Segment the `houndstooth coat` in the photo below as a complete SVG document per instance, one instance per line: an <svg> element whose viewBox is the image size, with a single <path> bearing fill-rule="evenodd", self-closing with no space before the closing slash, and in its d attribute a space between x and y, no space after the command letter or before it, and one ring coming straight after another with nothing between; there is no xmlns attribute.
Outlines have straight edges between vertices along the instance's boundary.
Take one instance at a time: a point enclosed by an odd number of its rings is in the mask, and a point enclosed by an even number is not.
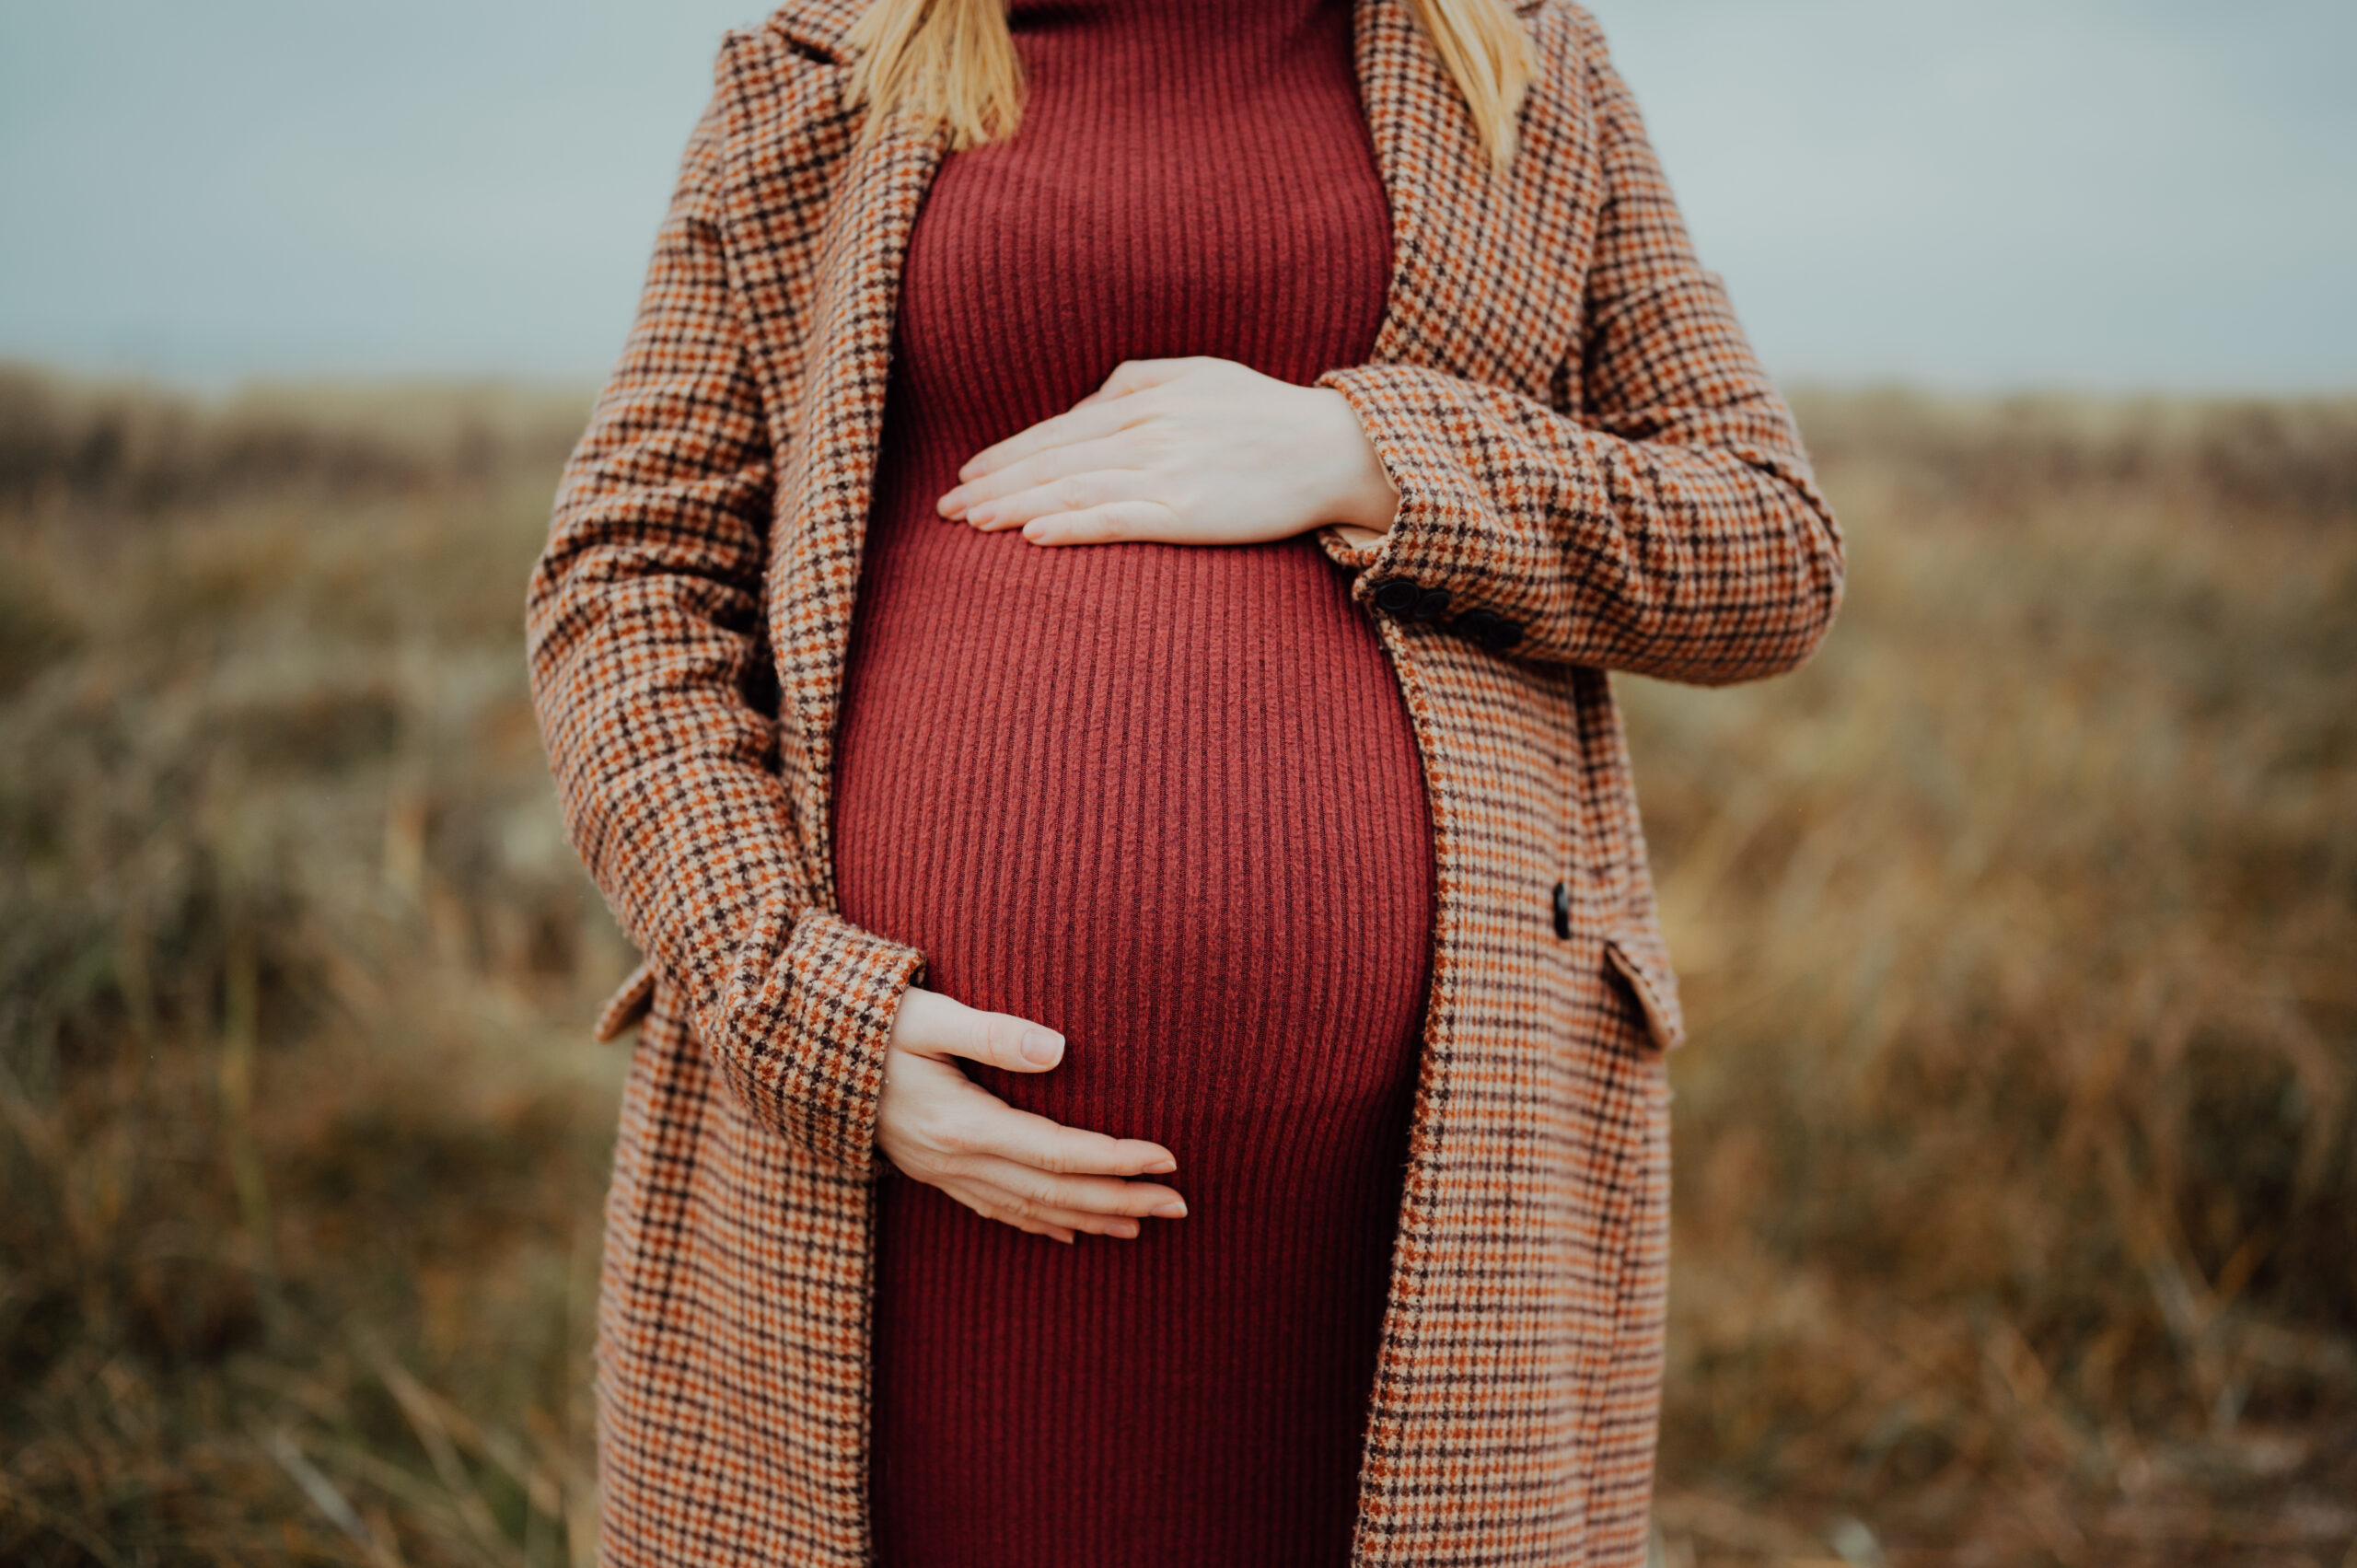
<svg viewBox="0 0 2357 1568"><path fill-rule="evenodd" d="M1608 670L1723 684L1791 668L1822 638L1841 592L1841 542L1790 420L1687 234L1595 22L1568 0L1521 0L1538 65L1511 170L1496 173L1406 0L1355 0L1356 69L1393 219L1395 273L1371 362L1322 377L1355 407L1401 498L1387 534L1318 537L1387 646L1422 755L1438 861L1432 980L1383 1342L1365 1434L1354 1562L1364 1566L1633 1564L1643 1557L1664 1330L1667 1191L1666 1051L1682 1036ZM566 471L528 604L532 687L573 840L646 963L600 1020L605 1037L639 1022L610 1197L598 1335L604 1562L850 1565L864 1562L875 1112L894 1008L925 958L838 914L829 839L830 763L905 244L942 144L897 127L863 150L840 98L856 0L792 0L764 26L727 37L624 354Z"/></svg>

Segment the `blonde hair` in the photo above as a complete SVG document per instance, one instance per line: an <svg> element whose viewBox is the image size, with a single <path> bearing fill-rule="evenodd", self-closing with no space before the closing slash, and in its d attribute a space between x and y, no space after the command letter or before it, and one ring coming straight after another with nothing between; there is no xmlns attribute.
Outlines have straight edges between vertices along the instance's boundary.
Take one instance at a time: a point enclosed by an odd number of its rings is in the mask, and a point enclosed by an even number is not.
<svg viewBox="0 0 2357 1568"><path fill-rule="evenodd" d="M1008 138L1020 123L1023 97L1022 71L1005 19L1004 0L872 0L849 34L858 56L845 87L845 105L869 109L865 135L871 137L895 113L905 113L920 124L946 129L954 150ZM1504 168L1514 156L1515 117L1531 72L1528 43L1507 0L1411 0L1413 9L1466 102L1481 141L1496 164Z"/></svg>

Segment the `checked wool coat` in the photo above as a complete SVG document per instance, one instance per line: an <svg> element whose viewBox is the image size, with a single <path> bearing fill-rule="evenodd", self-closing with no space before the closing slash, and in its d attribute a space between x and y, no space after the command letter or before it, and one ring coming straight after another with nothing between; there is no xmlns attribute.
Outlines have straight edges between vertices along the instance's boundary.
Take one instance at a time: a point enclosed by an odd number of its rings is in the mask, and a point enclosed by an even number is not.
<svg viewBox="0 0 2357 1568"><path fill-rule="evenodd" d="M1383 1341L1365 1434L1354 1560L1361 1566L1635 1564L1643 1552L1661 1363L1667 1222L1666 1051L1681 1037L1608 670L1724 684L1791 668L1822 638L1840 597L1841 543L1790 420L1687 234L1596 26L1568 0L1521 0L1538 64L1511 168L1496 171L1406 0L1355 0L1354 41L1363 103L1393 214L1395 271L1372 359L1322 377L1353 405L1401 497L1387 533L1317 536L1384 640L1422 750L1437 856L1432 977ZM830 764L906 238L944 145L897 124L863 147L860 115L839 107L857 0L792 0L763 26L727 37L624 354L566 471L528 606L532 686L573 840L646 962L599 1023L607 1037L639 1023L610 1189L599 1334L603 1562L850 1568L868 1556L865 1475L876 1107L894 1009L926 959L837 913L829 838Z"/></svg>

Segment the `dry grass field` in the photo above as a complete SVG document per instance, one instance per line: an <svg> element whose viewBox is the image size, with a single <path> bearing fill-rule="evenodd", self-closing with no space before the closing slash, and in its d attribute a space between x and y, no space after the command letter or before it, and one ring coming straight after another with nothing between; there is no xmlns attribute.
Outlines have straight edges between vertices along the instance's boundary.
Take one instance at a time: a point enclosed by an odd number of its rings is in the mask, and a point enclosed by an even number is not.
<svg viewBox="0 0 2357 1568"><path fill-rule="evenodd" d="M1695 1037L1678 1054L1674 1325L1659 1515L1668 1563L2357 1563L2357 404L1933 403L1861 393L1805 400L1802 414L1853 543L1851 600L1821 656L1787 680L1710 693L1626 682L1648 823ZM294 389L202 405L0 374L0 1561L39 1564L581 1562L593 1501L587 1380L599 1200L624 1050L587 1040L587 1016L630 959L561 839L522 683L520 596L581 402L501 389Z"/></svg>

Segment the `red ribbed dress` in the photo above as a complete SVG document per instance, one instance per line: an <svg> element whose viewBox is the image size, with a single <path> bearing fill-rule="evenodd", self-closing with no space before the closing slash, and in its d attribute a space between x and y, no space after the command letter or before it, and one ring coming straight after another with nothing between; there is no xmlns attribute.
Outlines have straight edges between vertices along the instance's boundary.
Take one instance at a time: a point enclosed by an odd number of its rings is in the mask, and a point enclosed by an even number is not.
<svg viewBox="0 0 2357 1568"><path fill-rule="evenodd" d="M1248 547L1040 546L940 518L934 505L970 454L1079 401L1125 358L1215 354L1299 383L1366 356L1382 313L1390 258L1387 205L1355 90L1349 0L1015 0L1010 17L1030 89L1018 137L946 158L912 230L839 737L833 840L844 916L925 953L929 988L1062 1030L1067 1057L1049 1074L973 1074L1008 1101L1073 1125L1160 1141L1175 1153L1190 1217L1067 1247L985 1220L897 1173L882 1183L876 1290L872 1517L882 1568L1318 1568L1348 1561L1363 1428L1381 1327L1427 977L1434 861L1420 759L1402 697L1375 630L1310 537Z"/></svg>

